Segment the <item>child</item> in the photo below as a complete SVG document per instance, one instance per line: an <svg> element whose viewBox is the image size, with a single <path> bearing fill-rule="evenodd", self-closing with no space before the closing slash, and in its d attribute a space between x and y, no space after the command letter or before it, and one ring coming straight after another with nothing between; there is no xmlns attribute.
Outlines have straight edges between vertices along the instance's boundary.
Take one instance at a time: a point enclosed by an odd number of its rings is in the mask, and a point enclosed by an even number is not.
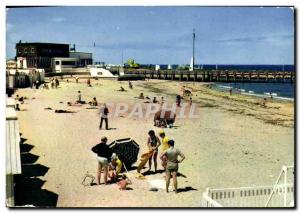
<svg viewBox="0 0 300 213"><path fill-rule="evenodd" d="M116 184L119 186L119 190L125 190L127 189L127 185L132 184L132 183L127 177L124 173L122 176L122 179Z"/></svg>

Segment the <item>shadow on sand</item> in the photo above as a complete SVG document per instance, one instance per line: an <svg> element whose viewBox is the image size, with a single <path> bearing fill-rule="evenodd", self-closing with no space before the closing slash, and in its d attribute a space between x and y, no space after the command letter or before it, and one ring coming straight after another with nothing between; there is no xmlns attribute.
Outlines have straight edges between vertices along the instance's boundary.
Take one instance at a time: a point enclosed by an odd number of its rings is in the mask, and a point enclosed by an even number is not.
<svg viewBox="0 0 300 213"><path fill-rule="evenodd" d="M198 190L192 187L188 187L190 186L183 188L179 188L177 189L178 193L192 191L198 191Z"/></svg>
<svg viewBox="0 0 300 213"><path fill-rule="evenodd" d="M33 154L28 152L35 146L25 143L28 139L22 138L21 139L20 149L21 153L21 161L22 173L15 176L15 185L14 189L15 195L15 206L32 205L36 207L56 207L58 198L58 194L52 192L42 188L43 184L47 181L42 180L40 177L44 176L50 168L40 164L35 164L39 157L39 156Z"/></svg>

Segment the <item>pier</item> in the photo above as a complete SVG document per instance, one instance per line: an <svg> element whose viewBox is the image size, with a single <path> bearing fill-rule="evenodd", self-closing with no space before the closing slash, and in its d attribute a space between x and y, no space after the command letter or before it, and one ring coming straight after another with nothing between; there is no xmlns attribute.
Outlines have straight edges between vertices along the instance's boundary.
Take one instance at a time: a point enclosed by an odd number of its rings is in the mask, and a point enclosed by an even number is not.
<svg viewBox="0 0 300 213"><path fill-rule="evenodd" d="M295 80L295 76L294 72L286 71L240 71L236 70L236 71L230 70L232 71L210 70L196 70L192 71L186 70L161 70L155 71L157 70L137 69L124 69L125 74L130 74L141 75L148 79L154 79L173 80L184 81L207 82L251 82L282 83L293 83Z"/></svg>

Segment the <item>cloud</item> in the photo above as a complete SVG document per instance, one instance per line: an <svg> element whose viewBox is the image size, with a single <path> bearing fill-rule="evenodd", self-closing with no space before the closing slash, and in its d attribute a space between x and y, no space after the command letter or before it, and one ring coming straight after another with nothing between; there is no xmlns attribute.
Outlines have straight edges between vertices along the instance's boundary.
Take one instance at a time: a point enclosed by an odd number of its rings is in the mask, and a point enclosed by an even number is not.
<svg viewBox="0 0 300 213"><path fill-rule="evenodd" d="M282 40L293 39L294 36L292 35L272 35L270 36L259 36L247 37L233 38L223 39L219 39L215 40L218 42L225 43L240 43L257 42L271 42L278 41Z"/></svg>
<svg viewBox="0 0 300 213"><path fill-rule="evenodd" d="M54 22L60 23L61 22L65 22L66 20L66 18L62 17L54 17L56 18L52 18L51 21Z"/></svg>

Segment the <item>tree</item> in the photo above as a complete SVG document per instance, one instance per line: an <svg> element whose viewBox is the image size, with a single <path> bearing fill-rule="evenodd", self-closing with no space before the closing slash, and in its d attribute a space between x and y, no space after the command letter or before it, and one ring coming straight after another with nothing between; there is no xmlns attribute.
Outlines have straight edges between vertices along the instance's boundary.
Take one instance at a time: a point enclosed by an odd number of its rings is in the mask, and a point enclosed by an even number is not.
<svg viewBox="0 0 300 213"><path fill-rule="evenodd" d="M140 64L137 63L133 60L135 59L128 59L126 63L126 65L127 63L129 67L132 68L139 68Z"/></svg>

